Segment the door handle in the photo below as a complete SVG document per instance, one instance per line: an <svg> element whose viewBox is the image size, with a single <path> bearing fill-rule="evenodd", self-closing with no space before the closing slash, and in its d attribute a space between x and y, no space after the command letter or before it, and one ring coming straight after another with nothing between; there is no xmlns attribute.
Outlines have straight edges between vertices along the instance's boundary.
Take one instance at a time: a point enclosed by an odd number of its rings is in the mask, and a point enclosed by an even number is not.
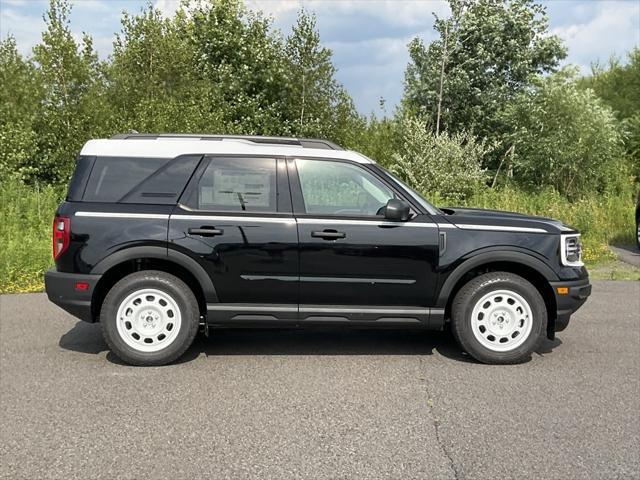
<svg viewBox="0 0 640 480"><path fill-rule="evenodd" d="M189 228L187 232L191 235L197 235L201 236L210 237L219 235L223 235L224 230L220 229L216 229L215 227L202 227L200 228Z"/></svg>
<svg viewBox="0 0 640 480"><path fill-rule="evenodd" d="M332 240L344 238L347 236L344 232L340 232L333 230L324 230L322 231L312 231L311 234L312 237L321 238L328 240Z"/></svg>

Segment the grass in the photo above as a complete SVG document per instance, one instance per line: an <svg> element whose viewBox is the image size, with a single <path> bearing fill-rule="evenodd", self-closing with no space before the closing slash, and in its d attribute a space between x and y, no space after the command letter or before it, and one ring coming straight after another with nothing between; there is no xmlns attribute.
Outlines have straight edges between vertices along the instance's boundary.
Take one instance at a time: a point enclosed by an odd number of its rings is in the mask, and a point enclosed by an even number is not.
<svg viewBox="0 0 640 480"><path fill-rule="evenodd" d="M0 253L0 293L11 293L41 291L43 287L43 274L52 264L51 232L54 213L64 194L62 189L49 186L31 188L17 182L0 184L0 215L2 227L0 238L2 242Z"/></svg>
<svg viewBox="0 0 640 480"><path fill-rule="evenodd" d="M630 244L634 242L634 204L630 198L615 196L596 196L573 202L567 200L556 193L547 191L536 194L528 194L507 188L497 190L488 189L478 193L464 203L469 206L513 211L556 218L579 229L583 235L585 262L597 278L640 280L640 273L615 261L616 257L608 248L608 244ZM28 187L16 182L0 184L0 211L2 248L0 252L0 293L34 292L43 290L43 274L52 265L51 252L51 226L54 213L64 194L64 189L57 187Z"/></svg>
<svg viewBox="0 0 640 480"><path fill-rule="evenodd" d="M640 281L640 268L617 260L612 261L598 262L589 269L590 278L594 280L627 280Z"/></svg>

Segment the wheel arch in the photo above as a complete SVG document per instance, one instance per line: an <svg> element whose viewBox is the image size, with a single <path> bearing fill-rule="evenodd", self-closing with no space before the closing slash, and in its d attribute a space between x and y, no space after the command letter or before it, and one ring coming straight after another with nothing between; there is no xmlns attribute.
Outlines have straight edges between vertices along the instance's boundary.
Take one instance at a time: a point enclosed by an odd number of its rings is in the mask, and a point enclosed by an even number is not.
<svg viewBox="0 0 640 480"><path fill-rule="evenodd" d="M105 258L95 266L91 273L102 276L93 291L91 305L93 320L98 320L104 298L113 285L130 273L143 270L160 270L174 275L182 280L190 287L197 299L201 313L206 314L206 302L217 302L218 298L215 288L209 276L201 265L195 260L180 252L162 247L150 246L146 247L133 247L119 251Z"/></svg>
<svg viewBox="0 0 640 480"><path fill-rule="evenodd" d="M496 271L504 271L519 275L534 285L541 295L545 303L548 318L547 329L548 335L554 333L557 308L555 295L552 287L549 282L558 280L556 273L540 259L525 253L513 251L503 252L492 251L481 253L470 258L459 265L447 278L443 284L438 296L437 305L445 310L444 318L450 318L453 301L457 293L470 279L487 272Z"/></svg>

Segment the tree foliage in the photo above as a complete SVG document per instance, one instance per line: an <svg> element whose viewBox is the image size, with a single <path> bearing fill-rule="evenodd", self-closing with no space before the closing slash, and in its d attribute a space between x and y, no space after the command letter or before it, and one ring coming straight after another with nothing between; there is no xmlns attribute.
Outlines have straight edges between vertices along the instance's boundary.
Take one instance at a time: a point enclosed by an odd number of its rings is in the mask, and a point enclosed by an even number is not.
<svg viewBox="0 0 640 480"><path fill-rule="evenodd" d="M447 18L436 18L434 29L440 36L427 46L417 37L408 45L411 61L406 70L403 106L409 112L423 114L433 129L440 123L440 131L456 132L470 129L479 136L493 138L504 129L498 114L516 95L529 87L537 76L556 69L559 61L567 55L559 38L548 34L548 21L544 7L530 0L450 0L451 16ZM441 104L441 119L437 115Z"/></svg>
<svg viewBox="0 0 640 480"><path fill-rule="evenodd" d="M38 99L41 95L41 88L36 75L36 70L32 63L24 59L18 52L14 38L10 37L0 42L0 178L15 176L22 179L27 178L34 174L31 163L37 152L37 139L33 126L37 117Z"/></svg>
<svg viewBox="0 0 640 480"><path fill-rule="evenodd" d="M290 34L285 40L284 51L286 61L285 72L287 91L287 117L294 120L290 128L294 135L316 137L326 137L338 139L340 144L348 140L348 128L356 119L355 108L351 99L342 86L335 79L336 69L331 60L332 52L321 44L315 17L302 10Z"/></svg>
<svg viewBox="0 0 640 480"><path fill-rule="evenodd" d="M533 190L542 185L549 185L570 198L576 198L586 192L600 192L615 188L627 172L623 161L622 140L618 124L612 111L589 89L580 89L575 82L576 71L566 70L557 74L540 79L534 89L522 93L505 113L505 122L516 126L511 135L511 140L514 147L514 179Z"/></svg>
<svg viewBox="0 0 640 480"><path fill-rule="evenodd" d="M637 180L640 181L640 47L635 47L628 55L628 62L624 65L618 57L611 58L606 68L600 65L594 65L590 76L580 79L579 85L585 88L591 88L608 105L612 108L616 116L620 121L626 150L633 163L633 170Z"/></svg>
<svg viewBox="0 0 640 480"><path fill-rule="evenodd" d="M42 90L39 107L33 126L37 134L38 149L36 162L31 165L32 174L45 181L59 182L67 178L72 170L73 162L78 151L86 139L100 133L101 110L98 106L103 84L97 56L93 49L91 37L85 35L79 44L73 37L69 26L70 5L68 0L50 0L50 6L45 16L46 28L42 35L42 42L34 47L34 60Z"/></svg>
<svg viewBox="0 0 640 480"><path fill-rule="evenodd" d="M399 154L395 155L391 170L415 189L455 202L465 199L479 189L485 182L485 172L481 165L484 157L488 151L487 142L477 140L474 136L466 132L446 133L436 134L426 127L424 120L414 117L406 117L401 124L402 140Z"/></svg>
<svg viewBox="0 0 640 480"><path fill-rule="evenodd" d="M122 31L116 37L112 56L104 62L99 61L88 35L76 42L69 28L71 5L68 0L50 0L42 42L35 47L33 57L25 59L18 54L14 39L8 38L0 44L0 79L3 87L0 126L0 175L18 174L23 180L63 183L72 171L75 156L84 142L93 137L133 130L141 132L202 132L277 135L320 136L342 143L353 143L364 124L348 94L336 80L331 51L322 46L314 17L302 11L290 34L285 38L262 13L249 11L240 0L184 1L174 16L167 18L149 2L138 14L122 13Z"/></svg>
<svg viewBox="0 0 640 480"><path fill-rule="evenodd" d="M395 171L420 191L461 201L494 176L497 169L518 184L533 189L549 186L572 198L592 192L614 189L627 172L621 141L640 178L640 50L631 51L628 64L613 59L608 68L595 67L591 77L580 80L567 74L551 75L567 53L558 38L549 34L545 9L533 0L450 0L451 16L435 20L436 40L427 45L417 38L409 44L411 62L406 69L404 98L397 115L365 118L356 112L352 99L337 79L331 51L322 44L315 17L303 9L289 32L276 30L270 18L246 8L242 0L184 0L175 15L166 17L150 2L135 14L123 13L121 33L117 34L112 55L100 61L87 34L78 40L70 31L70 0L50 0L41 41L29 56L20 55L13 37L0 40L0 182L13 177L26 182L65 183L73 169L74 157L87 139L133 130L141 132L200 132L323 137L366 154Z"/></svg>

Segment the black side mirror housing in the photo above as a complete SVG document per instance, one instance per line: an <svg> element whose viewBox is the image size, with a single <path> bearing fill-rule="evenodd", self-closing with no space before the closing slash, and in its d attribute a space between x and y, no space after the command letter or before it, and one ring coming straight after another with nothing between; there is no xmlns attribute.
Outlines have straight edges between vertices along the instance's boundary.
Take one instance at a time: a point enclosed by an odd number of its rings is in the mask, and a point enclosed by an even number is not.
<svg viewBox="0 0 640 480"><path fill-rule="evenodd" d="M405 221L409 220L410 214L410 207L408 203L402 200L393 198L389 199L384 209L384 216L386 220L395 221Z"/></svg>

